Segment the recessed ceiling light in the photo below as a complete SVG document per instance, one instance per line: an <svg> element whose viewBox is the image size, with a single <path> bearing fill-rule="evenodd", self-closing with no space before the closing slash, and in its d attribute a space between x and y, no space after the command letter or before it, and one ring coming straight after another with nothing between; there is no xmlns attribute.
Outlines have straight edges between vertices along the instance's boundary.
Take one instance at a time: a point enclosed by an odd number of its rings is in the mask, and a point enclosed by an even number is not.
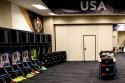
<svg viewBox="0 0 125 83"><path fill-rule="evenodd" d="M38 9L42 10L46 9L48 9L40 4L33 4L32 6Z"/></svg>
<svg viewBox="0 0 125 83"><path fill-rule="evenodd" d="M47 13L50 15L56 15L58 14L51 13Z"/></svg>

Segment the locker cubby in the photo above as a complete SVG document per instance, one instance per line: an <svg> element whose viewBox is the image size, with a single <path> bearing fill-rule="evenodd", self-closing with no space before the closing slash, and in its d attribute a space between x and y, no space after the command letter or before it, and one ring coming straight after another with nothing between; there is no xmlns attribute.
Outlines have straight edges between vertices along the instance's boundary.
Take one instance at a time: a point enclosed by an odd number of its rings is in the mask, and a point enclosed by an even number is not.
<svg viewBox="0 0 125 83"><path fill-rule="evenodd" d="M22 31L20 33L21 43L29 43L29 39L28 32Z"/></svg>
<svg viewBox="0 0 125 83"><path fill-rule="evenodd" d="M25 50L31 51L30 50L32 49L30 48L35 48L37 52L38 56L42 56L42 54L47 53L48 53L48 47L52 47L51 46L49 42L51 42L51 39L50 40L47 38L51 38L50 36L52 35L35 32L32 32L20 30L11 29L3 28L1 26L0 31L0 52L2 52L7 51L12 52L17 50L21 52L21 53Z"/></svg>
<svg viewBox="0 0 125 83"><path fill-rule="evenodd" d="M21 50L22 51L26 50L30 51L30 49L29 45L22 45Z"/></svg>
<svg viewBox="0 0 125 83"><path fill-rule="evenodd" d="M42 36L42 42L45 43L46 43L46 37L47 37L44 33Z"/></svg>
<svg viewBox="0 0 125 83"><path fill-rule="evenodd" d="M9 43L9 30L7 29L0 29L0 43Z"/></svg>
<svg viewBox="0 0 125 83"><path fill-rule="evenodd" d="M5 47L0 47L0 53L7 51L11 51L10 50L9 46L3 46Z"/></svg>
<svg viewBox="0 0 125 83"><path fill-rule="evenodd" d="M41 40L41 34L36 34L36 41L37 43L41 43L42 38Z"/></svg>
<svg viewBox="0 0 125 83"><path fill-rule="evenodd" d="M40 34L41 41L39 42L43 43L43 34Z"/></svg>
<svg viewBox="0 0 125 83"><path fill-rule="evenodd" d="M29 33L29 39L30 43L36 43L35 33Z"/></svg>
<svg viewBox="0 0 125 83"><path fill-rule="evenodd" d="M19 31L17 30L10 30L10 39L11 43L19 43Z"/></svg>
<svg viewBox="0 0 125 83"><path fill-rule="evenodd" d="M51 41L51 35L48 34L47 37L47 42L50 43Z"/></svg>

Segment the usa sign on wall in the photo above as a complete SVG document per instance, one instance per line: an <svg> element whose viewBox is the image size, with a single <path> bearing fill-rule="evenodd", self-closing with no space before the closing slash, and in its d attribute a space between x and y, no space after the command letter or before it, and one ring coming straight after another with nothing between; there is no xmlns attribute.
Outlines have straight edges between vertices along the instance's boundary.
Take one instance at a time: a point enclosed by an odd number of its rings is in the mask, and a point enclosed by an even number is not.
<svg viewBox="0 0 125 83"><path fill-rule="evenodd" d="M125 14L125 0L42 0L46 5L51 10L55 13L58 14Z"/></svg>

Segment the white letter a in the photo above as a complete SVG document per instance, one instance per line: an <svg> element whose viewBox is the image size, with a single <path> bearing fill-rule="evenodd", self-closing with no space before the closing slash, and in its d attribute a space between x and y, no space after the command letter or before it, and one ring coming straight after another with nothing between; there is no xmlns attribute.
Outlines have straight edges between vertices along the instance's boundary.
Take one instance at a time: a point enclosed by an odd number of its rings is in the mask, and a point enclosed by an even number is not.
<svg viewBox="0 0 125 83"><path fill-rule="evenodd" d="M97 10L99 10L103 8L105 10L107 10L103 2L102 0Z"/></svg>

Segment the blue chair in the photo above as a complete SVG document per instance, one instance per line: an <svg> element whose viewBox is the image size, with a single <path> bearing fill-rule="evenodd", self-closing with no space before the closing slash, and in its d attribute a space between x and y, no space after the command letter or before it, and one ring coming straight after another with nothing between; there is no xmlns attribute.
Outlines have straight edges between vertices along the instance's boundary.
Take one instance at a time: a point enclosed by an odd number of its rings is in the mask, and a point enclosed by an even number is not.
<svg viewBox="0 0 125 83"><path fill-rule="evenodd" d="M18 75L16 74L20 73L20 70L16 69L15 71L13 68L10 64L11 63L4 63L3 66L4 70L10 79L12 80L13 77L12 76L14 73L17 77Z"/></svg>
<svg viewBox="0 0 125 83"><path fill-rule="evenodd" d="M12 66L11 67L10 63L4 63L4 68L7 72L12 73L16 73L21 72L17 69L18 70L14 70Z"/></svg>
<svg viewBox="0 0 125 83"><path fill-rule="evenodd" d="M0 80L4 82L2 83L6 83L6 81L4 79L8 76L5 74L0 74ZM0 81L0 83L1 83L1 82Z"/></svg>
<svg viewBox="0 0 125 83"><path fill-rule="evenodd" d="M22 62L21 60L17 60L16 63L17 66L24 76L25 76L23 71L27 71L25 72L30 73L28 72L29 70L32 71L30 66L25 66Z"/></svg>
<svg viewBox="0 0 125 83"><path fill-rule="evenodd" d="M37 68L39 66L37 64L32 62L29 58L25 59L27 60L27 64L32 68Z"/></svg>

